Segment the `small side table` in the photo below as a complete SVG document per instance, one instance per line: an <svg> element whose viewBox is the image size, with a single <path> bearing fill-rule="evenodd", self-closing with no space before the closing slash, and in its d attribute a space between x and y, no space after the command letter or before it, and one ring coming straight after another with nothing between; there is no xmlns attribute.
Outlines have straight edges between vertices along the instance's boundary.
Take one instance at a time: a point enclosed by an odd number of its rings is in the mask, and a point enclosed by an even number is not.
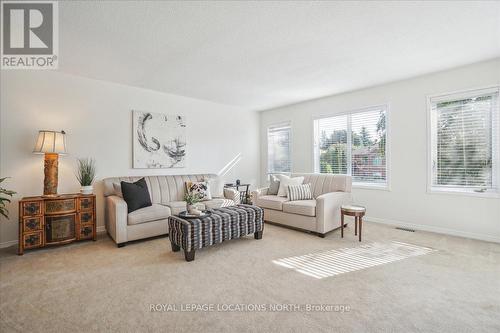
<svg viewBox="0 0 500 333"><path fill-rule="evenodd" d="M362 206L352 205L342 205L341 208L341 236L343 239L344 227L344 215L353 216L354 216L355 220L355 235L357 235L358 229L358 223L359 225L359 240L361 243L362 223L362 218L365 214L366 210L366 208Z"/></svg>
<svg viewBox="0 0 500 333"><path fill-rule="evenodd" d="M246 204L248 203L249 189L250 184L225 184L224 188L233 188L237 190L240 194L240 200L242 204Z"/></svg>

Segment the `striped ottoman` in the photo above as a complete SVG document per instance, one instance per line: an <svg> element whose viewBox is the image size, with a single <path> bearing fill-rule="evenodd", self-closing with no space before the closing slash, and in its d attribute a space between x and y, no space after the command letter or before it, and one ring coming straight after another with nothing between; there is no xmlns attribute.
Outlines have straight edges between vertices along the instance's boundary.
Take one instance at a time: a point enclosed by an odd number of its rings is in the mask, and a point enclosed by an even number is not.
<svg viewBox="0 0 500 333"><path fill-rule="evenodd" d="M264 224L263 209L252 205L241 204L234 206L211 209L212 214L206 217L191 219L184 219L177 216L170 216L168 220L169 232L169 237L171 242L172 250L176 253L181 247L184 251L186 261L193 261L195 257L195 251L199 249L223 242L223 241L242 237L253 233L256 240L262 238Z"/></svg>

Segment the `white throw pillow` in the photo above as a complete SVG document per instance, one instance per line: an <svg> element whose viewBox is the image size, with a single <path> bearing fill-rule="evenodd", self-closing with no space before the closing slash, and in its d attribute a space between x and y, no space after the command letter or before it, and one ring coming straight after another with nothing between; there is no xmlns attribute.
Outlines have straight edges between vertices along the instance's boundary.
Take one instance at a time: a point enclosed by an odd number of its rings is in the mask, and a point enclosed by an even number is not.
<svg viewBox="0 0 500 333"><path fill-rule="evenodd" d="M277 194L279 190L280 181L277 175L270 175L270 182L268 190L268 195L277 195Z"/></svg>
<svg viewBox="0 0 500 333"><path fill-rule="evenodd" d="M204 179L209 182L209 186L212 198L224 198L224 181L223 179L219 177L214 177L216 178Z"/></svg>
<svg viewBox="0 0 500 333"><path fill-rule="evenodd" d="M277 175L278 179L279 177L280 183L278 193L277 195L283 197L287 197L288 187L289 186L295 186L300 185L304 182L304 177L300 177L290 178L289 176L283 175Z"/></svg>

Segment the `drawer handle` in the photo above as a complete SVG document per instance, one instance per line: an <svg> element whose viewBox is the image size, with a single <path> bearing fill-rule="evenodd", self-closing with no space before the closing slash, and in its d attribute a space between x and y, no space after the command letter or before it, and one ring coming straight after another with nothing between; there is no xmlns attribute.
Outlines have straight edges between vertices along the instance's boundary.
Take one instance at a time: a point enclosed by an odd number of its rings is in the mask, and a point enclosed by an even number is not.
<svg viewBox="0 0 500 333"><path fill-rule="evenodd" d="M26 208L29 214L34 214L37 210L37 204L32 203L32 204L27 205L27 207Z"/></svg>
<svg viewBox="0 0 500 333"><path fill-rule="evenodd" d="M35 229L37 226L36 220L35 219L32 219L28 220L28 221L26 225L29 229Z"/></svg>
<svg viewBox="0 0 500 333"><path fill-rule="evenodd" d="M81 202L81 206L86 209L87 208L89 208L91 203L91 201L89 200L84 200Z"/></svg>
<svg viewBox="0 0 500 333"><path fill-rule="evenodd" d="M82 233L86 236L88 236L92 231L92 229L88 227L84 227L86 228L83 228Z"/></svg>
<svg viewBox="0 0 500 333"><path fill-rule="evenodd" d="M28 245L33 245L37 243L39 239L39 237L35 235L31 235L27 240L26 238L26 243L30 244Z"/></svg>

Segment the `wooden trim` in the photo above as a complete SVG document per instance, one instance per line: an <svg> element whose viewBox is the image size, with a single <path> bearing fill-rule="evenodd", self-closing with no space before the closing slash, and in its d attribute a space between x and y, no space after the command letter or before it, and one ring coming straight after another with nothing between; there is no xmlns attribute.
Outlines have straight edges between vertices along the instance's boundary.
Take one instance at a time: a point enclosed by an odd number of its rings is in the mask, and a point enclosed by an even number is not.
<svg viewBox="0 0 500 333"><path fill-rule="evenodd" d="M43 231L35 231L37 232L32 232L23 234L22 239L22 243L24 248L27 249L42 247L43 247L44 244L43 239ZM35 245L26 245L25 243L28 238L33 236L36 236L38 239L38 243Z"/></svg>
<svg viewBox="0 0 500 333"><path fill-rule="evenodd" d="M79 197L77 201L77 209L78 211L82 211L93 210L94 205L94 201L95 201L93 197ZM89 208L82 208L82 201L84 201L85 200L89 200L91 201L90 206Z"/></svg>
<svg viewBox="0 0 500 333"><path fill-rule="evenodd" d="M20 201L18 207L18 218L19 222L18 241L18 255L22 255L24 253L24 249L22 240L23 234L23 230L22 226L23 216L22 211L23 213L23 205L22 201Z"/></svg>
<svg viewBox="0 0 500 333"><path fill-rule="evenodd" d="M22 232L25 233L32 232L36 231L43 230L44 224L44 220L43 216L28 216L30 217L26 217L22 218L22 222L21 224L22 228ZM32 219L37 219L38 221L39 227L34 229L26 227L27 223L29 223L29 220L34 220Z"/></svg>
<svg viewBox="0 0 500 333"><path fill-rule="evenodd" d="M51 198L47 198L44 202L44 207L45 215L56 215L75 212L77 211L77 199L75 198L55 198L57 199ZM61 210L48 212L46 207L48 203L54 202L58 202L56 201L73 201L74 208L72 209Z"/></svg>
<svg viewBox="0 0 500 333"><path fill-rule="evenodd" d="M37 200L31 200L29 201L22 201L22 211L19 213L23 213L19 216L23 215L24 216L39 216L43 215L44 208L43 201ZM37 204L38 206L38 211L36 212L31 213L29 212L29 208L26 208L30 205L34 205Z"/></svg>
<svg viewBox="0 0 500 333"><path fill-rule="evenodd" d="M45 243L46 245L61 244L67 243L73 241L77 239L77 230L78 224L77 217L77 213L75 212L76 213L64 214L57 214L45 215L44 220L44 227ZM47 223L47 219L51 219L59 217L66 217L68 216L73 216L74 222L74 237L70 238L71 239L66 239L59 241L51 241L49 244L47 241L47 229L46 231Z"/></svg>

